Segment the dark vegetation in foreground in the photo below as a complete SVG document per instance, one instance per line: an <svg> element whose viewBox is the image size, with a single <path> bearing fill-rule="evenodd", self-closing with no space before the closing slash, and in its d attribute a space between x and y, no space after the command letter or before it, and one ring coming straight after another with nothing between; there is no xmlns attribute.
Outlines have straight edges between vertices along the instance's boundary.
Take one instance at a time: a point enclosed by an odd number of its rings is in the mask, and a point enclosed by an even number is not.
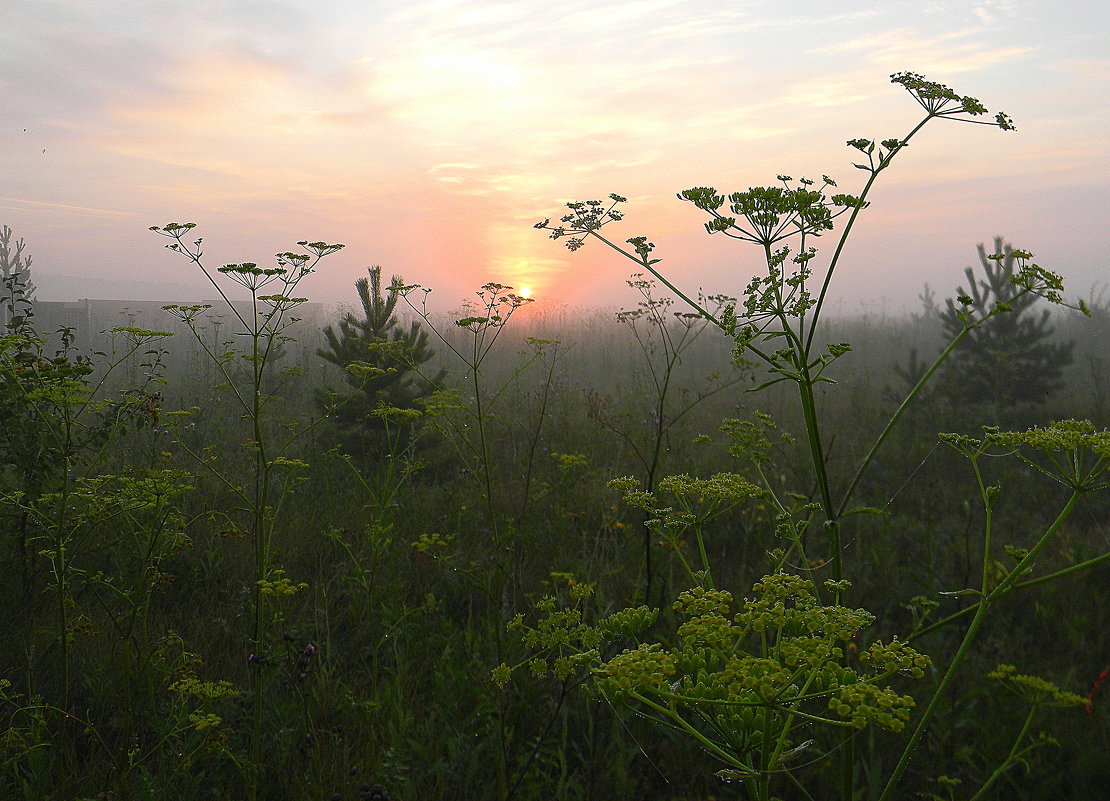
<svg viewBox="0 0 1110 801"><path fill-rule="evenodd" d="M28 357L24 329L5 340L3 441L4 678L8 682L2 796L14 798L242 798L251 756L246 739L253 712L246 692L252 670L269 674L263 707L262 798L303 799L423 798L703 799L728 797L714 761L690 745L551 677L498 689L489 671L521 648L504 633L506 621L540 594L565 592L569 583L595 584L599 611L645 602L665 608L679 589L675 556L604 483L615 476L704 475L736 468L726 449L694 438L719 439L720 420L769 413L784 433L798 430L788 396L745 393L751 374L730 366L728 340L717 331L671 318L665 335L682 350L671 365L661 329L645 319L600 312L546 318L526 309L506 325L483 367L481 385L439 348L426 372L458 392L406 408L434 409L412 421L369 416L354 458L337 449L352 415L324 422L281 456L285 494L273 527L272 641L267 654L251 654L252 548L233 489L197 467L197 457L215 464L232 485L252 482L251 441L231 391L184 336L158 340L136 328L113 335L116 353L134 352L106 377L75 352ZM975 509L966 465L935 434L964 427L962 421L997 420L1011 426L1066 416L1107 422L1104 332L1110 309L1093 302L1094 321L1061 317L1053 341L1075 343L1061 389L1035 405L1010 397L972 402L942 388L916 403L891 449L911 471L876 469L862 496L881 513L859 519L851 534L857 570L854 592L867 599L880 633L906 629L920 596L939 602L934 620L960 607L960 598L938 593L967 586L975 567ZM975 775L1009 745L1021 711L982 678L1001 661L1085 695L1110 659L1108 568L1009 599L947 702L916 766L916 786L947 798L941 776ZM902 320L867 315L830 322L827 337L855 345L820 398L833 460L852 463L905 391L911 353L934 353L942 340L939 308ZM1110 769L1110 702L1095 692L1089 710L1064 710L1037 723L1059 746L1035 750L1003 779L1006 798L1104 798ZM759 577L776 542L774 515L754 501L718 519L707 539L722 586L744 587ZM270 378L276 430L315 418L322 385L343 393L349 375L303 350ZM1042 555L1038 573L1067 568L1106 547L1110 504L1094 495ZM1009 466L996 526L1017 545L1062 491ZM480 394L491 485L479 485L466 440ZM65 538L46 527L63 470L71 473ZM859 742L865 768L889 758L896 735L876 733ZM807 464L797 445L777 445L772 470L806 476ZM914 642L926 654L952 647L952 634L941 629ZM65 456L53 439L69 414L77 418ZM468 333L444 320L443 332L461 349ZM70 560L62 602L56 587L62 555ZM82 410L94 386L103 402ZM239 357L227 369L249 370Z"/></svg>

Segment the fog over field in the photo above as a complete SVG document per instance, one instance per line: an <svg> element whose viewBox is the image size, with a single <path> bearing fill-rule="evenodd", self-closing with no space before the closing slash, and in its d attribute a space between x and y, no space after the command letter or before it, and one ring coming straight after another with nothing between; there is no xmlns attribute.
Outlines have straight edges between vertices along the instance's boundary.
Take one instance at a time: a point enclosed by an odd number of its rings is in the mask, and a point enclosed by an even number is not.
<svg viewBox="0 0 1110 801"><path fill-rule="evenodd" d="M0 643L0 799L20 801L895 801L1110 800L1110 281L1105 240L1110 202L1110 4L1072 0L891 0L881 3L672 0L205 0L4 2L0 50Z"/></svg>

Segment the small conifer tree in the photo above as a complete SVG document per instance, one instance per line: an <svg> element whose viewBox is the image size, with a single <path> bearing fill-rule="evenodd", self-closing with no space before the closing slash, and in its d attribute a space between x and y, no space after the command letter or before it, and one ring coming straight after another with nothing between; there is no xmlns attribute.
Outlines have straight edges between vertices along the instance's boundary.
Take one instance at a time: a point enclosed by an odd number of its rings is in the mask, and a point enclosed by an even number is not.
<svg viewBox="0 0 1110 801"><path fill-rule="evenodd" d="M1055 329L1050 323L1051 312L1045 308L1039 315L1031 311L1038 298L1035 294L1019 295L1020 287L1013 282L1017 252L1000 237L995 237L993 254L987 254L984 243L978 245L982 276L977 280L972 267L965 268L969 289L957 288L957 299L948 299L940 316L946 336L955 336L965 326L960 312L984 313L1000 304L1011 309L1008 313L995 316L982 326L971 331L942 372L939 389L955 402L983 404L993 409L997 418L1010 417L1009 411L1017 403L1041 404L1061 388L1063 371L1071 362L1074 342L1055 343L1050 341Z"/></svg>
<svg viewBox="0 0 1110 801"><path fill-rule="evenodd" d="M403 278L392 276L390 287L384 293L381 284L381 266L368 267L369 275L354 282L364 313L361 319L350 312L338 322L338 330L330 325L323 330L328 347L317 349L318 356L346 370L346 381L355 391L355 395L334 410L334 415L343 447L354 456L368 456L384 447L383 433L384 421L374 413L381 408L413 409L419 400L435 390L445 376L444 369L431 377L422 376L416 369L435 355L427 343L428 334L414 320L405 330L394 316L398 295L392 289L403 285ZM317 390L317 402L323 409L335 405L336 397L331 391Z"/></svg>

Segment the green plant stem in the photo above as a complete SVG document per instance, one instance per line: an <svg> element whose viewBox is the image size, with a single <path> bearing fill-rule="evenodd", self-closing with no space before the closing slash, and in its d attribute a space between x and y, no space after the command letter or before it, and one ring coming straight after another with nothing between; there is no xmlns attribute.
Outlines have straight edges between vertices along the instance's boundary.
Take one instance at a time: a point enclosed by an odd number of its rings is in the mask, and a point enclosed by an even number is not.
<svg viewBox="0 0 1110 801"><path fill-rule="evenodd" d="M699 731L688 723L678 712L668 706L660 705L649 698L636 691L630 691L629 696L661 714L674 723L676 727L697 740L703 747L726 763L745 772L753 772L751 767L724 750L707 738Z"/></svg>
<svg viewBox="0 0 1110 801"><path fill-rule="evenodd" d="M69 569L67 547L69 537L65 532L71 485L70 472L70 458L67 453L63 458L63 484L60 500L59 516L56 524L57 542L55 577L57 588L59 619L60 653L62 680L62 708L68 715L70 691L70 662L68 612L68 575Z"/></svg>
<svg viewBox="0 0 1110 801"><path fill-rule="evenodd" d="M1023 573L1031 562L1068 519L1084 493L1083 489L1075 489L1053 522L1040 536L1025 558L1020 561L995 588L988 593L985 587L978 603L973 607L975 614L955 654L907 744L878 801L888 801L903 773L916 747L938 707L942 697L947 690L964 660L990 606L1015 588L1014 579ZM984 551L984 563L989 565L990 557L989 551Z"/></svg>
<svg viewBox="0 0 1110 801"><path fill-rule="evenodd" d="M1026 572L1040 552L1060 529L1073 512L1075 507L1086 492L1081 489L1075 489L1050 526L1041 535L1038 540L1023 558L1013 567L1002 581L987 594L986 599L992 602L1009 593L1014 586L1016 578Z"/></svg>
<svg viewBox="0 0 1110 801"><path fill-rule="evenodd" d="M774 770L786 745L787 739L794 726L795 710L789 709L786 713L786 717L782 725L782 729L776 742L773 752L769 755L766 765L768 770ZM817 671L811 671L804 684L798 692L799 695L804 695L817 675ZM789 769L784 772L789 773Z"/></svg>
<svg viewBox="0 0 1110 801"><path fill-rule="evenodd" d="M1035 704L1029 709L1022 726L1007 757L997 767L969 801L979 801L986 796L987 792L1021 754L1020 747L1030 727L1037 709Z"/></svg>
<svg viewBox="0 0 1110 801"><path fill-rule="evenodd" d="M1050 582L1062 577L1087 570L1110 560L1110 551L1098 556L1043 576L1011 584L999 597L1003 597L1011 592Z"/></svg>
<svg viewBox="0 0 1110 801"><path fill-rule="evenodd" d="M487 517L491 530L493 541L500 546L500 541L498 533L499 528L493 494L492 466L490 462L485 422L485 412L483 407L479 365L475 363L470 365L475 402L475 416L478 433L478 452L480 463Z"/></svg>
<svg viewBox="0 0 1110 801"><path fill-rule="evenodd" d="M930 113L923 119L901 140L902 144L876 167L872 167L870 175L859 196L860 204L852 210L839 238L817 298L811 318L809 332L804 351L807 357L811 351L813 339L818 327L818 323L833 275L837 267L845 245L853 227L879 174L889 166L893 159L920 130L936 115Z"/></svg>
<svg viewBox="0 0 1110 801"><path fill-rule="evenodd" d="M976 607L976 612L955 654L930 700L911 736L904 747L902 753L883 790L877 801L889 801L918 745L941 702L963 663L982 624L990 604L984 597Z"/></svg>
<svg viewBox="0 0 1110 801"><path fill-rule="evenodd" d="M843 495L841 503L837 511L838 518L844 514L853 495L864 475L888 437L909 407L933 376L972 328L968 327L954 338L911 390L888 421L872 446L856 470Z"/></svg>
<svg viewBox="0 0 1110 801"><path fill-rule="evenodd" d="M515 526L518 531L524 522L525 516L534 502L531 491L534 477L535 458L547 412L551 391L553 376L558 355L559 343L554 341L550 363L544 359L542 363L546 370L537 418L537 423L534 428L530 439L523 483L522 497L519 510L516 516ZM536 353L536 357L540 356L542 351Z"/></svg>
<svg viewBox="0 0 1110 801"><path fill-rule="evenodd" d="M1051 573L1032 579L1013 583L997 596L996 600L1006 597L1013 592L1053 581L1068 575L1084 571L1110 561L1110 551L1101 555ZM912 641L946 626L966 616L974 611L976 607L972 605L951 614L907 636L907 642Z"/></svg>
<svg viewBox="0 0 1110 801"><path fill-rule="evenodd" d="M803 365L803 381L798 383L800 400L802 407L812 459L825 517L826 536L829 544L832 575L833 580L840 581L842 577L842 559L839 520L835 515L821 438L812 384L809 380L808 367Z"/></svg>
<svg viewBox="0 0 1110 801"><path fill-rule="evenodd" d="M254 632L252 646L254 659L249 666L252 670L252 690L253 712L251 745L252 769L250 776L250 799L257 800L262 761L262 738L264 703L264 677L262 661L265 632L265 597L262 593L262 581L268 577L268 555L266 523L266 506L268 502L269 468L262 419L262 405L261 388L264 364L259 346L261 332L258 326L257 293L253 293L252 341L252 394L250 415L254 439L255 459L255 481L252 514L252 526L255 543Z"/></svg>

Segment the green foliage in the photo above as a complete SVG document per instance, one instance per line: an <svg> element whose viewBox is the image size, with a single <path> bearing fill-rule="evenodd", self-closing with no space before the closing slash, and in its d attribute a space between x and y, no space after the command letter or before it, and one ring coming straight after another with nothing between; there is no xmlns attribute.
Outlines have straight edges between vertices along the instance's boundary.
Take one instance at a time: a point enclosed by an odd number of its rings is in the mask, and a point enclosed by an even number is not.
<svg viewBox="0 0 1110 801"><path fill-rule="evenodd" d="M616 320L629 331L638 347L641 370L634 371L649 378L642 387L628 380L623 389L638 400L629 414L619 414L612 411L613 400L594 392L588 395L590 417L598 427L614 432L634 453L639 464L641 479L646 492L654 491L667 452L683 421L700 405L738 385L745 376L746 364L739 360L726 371L710 371L693 391L682 391L679 386L679 371L689 352L707 332L716 333L711 318L700 313L673 311L674 299L656 295L656 282L638 273L625 282L639 293L641 299L634 308L617 311ZM657 568L653 554L653 535L646 516L642 524L644 575L643 597L650 597ZM734 299L720 295L698 298L712 313L733 305Z"/></svg>
<svg viewBox="0 0 1110 801"><path fill-rule="evenodd" d="M6 225L0 227L0 284L3 288L0 303L0 327L9 327L15 318L19 318L33 300L36 288L31 279L32 256L25 254L26 244L22 238L12 243L12 229Z"/></svg>
<svg viewBox="0 0 1110 801"><path fill-rule="evenodd" d="M28 798L81 797L98 786L122 799L134 798L143 784L153 792L166 792L191 765L218 765L230 755L225 745L231 732L212 704L184 701L171 684L196 672L200 658L185 651L183 641L156 618L157 604L172 578L165 565L192 547L181 506L192 485L192 475L167 465L109 467L107 455L113 443L141 434L158 437L162 350L146 348L170 335L127 325L111 331L112 353L82 354L74 346L71 331L60 331L60 349L48 357L49 341L36 330L26 282L13 275L5 280L9 317L0 342L0 518L13 546L2 553L9 575L19 575L20 592L4 596L15 621L27 616L33 625L10 628L3 671L13 678L0 680L0 702L9 724L1 737L0 787ZM146 358L149 371L141 382L110 395L105 388L110 375L129 360ZM79 754L91 754L100 767L91 773L71 768ZM176 768L165 769L171 754L176 754Z"/></svg>
<svg viewBox="0 0 1110 801"><path fill-rule="evenodd" d="M811 458L811 491L791 491L768 473L766 422L725 426L734 436L731 452L750 463L759 484L725 494L736 502L767 498L775 508L775 534L788 545L769 551L775 572L755 585L758 595L730 620L731 593L715 589L702 519L689 499L712 500L717 493L685 475L659 481L679 502L662 508L655 494L624 478L611 485L625 492L626 501L656 516L649 522L672 547L694 587L675 607L690 618L660 635L666 643L644 642L603 661L593 631L577 607L566 612L546 602L547 617L523 638L527 647L560 648L576 644L575 659L593 658L591 677L603 698L633 702L639 715L689 736L728 767L720 776L741 781L750 799L769 801L784 778L811 797L786 759L817 743L838 760L838 797L848 801L856 796L855 744L850 737L835 735L837 725L860 729L873 722L899 732L909 724L913 700L863 677L869 668L883 678L904 670L921 678L929 661L899 640L873 644L853 661L841 646L873 621L871 614L839 605L849 587L845 521L855 513L882 511L849 504L901 416L963 339L979 334L982 353L996 317L1025 309L1038 298L1063 305L1061 277L1030 263L1028 252L1006 250L982 259L989 279L949 308L945 323L952 341L931 366L913 365L912 389L845 482L835 482L815 386L832 380L825 372L852 350L847 342L828 343L822 351L815 337L840 255L876 179L927 123L939 119L981 123L1013 131L1012 119L1000 112L989 122L974 119L988 113L983 103L908 71L891 76L926 112L903 138L849 140L847 144L868 158L853 166L869 174L859 195L827 194L837 183L825 175L821 183L779 175L779 185L726 194L701 186L678 194L711 217L704 229L760 247L766 270L749 281L741 300L716 308L681 292L656 268L655 246L644 236L629 237L622 248L603 229L624 219L624 197L570 203L557 226L546 220L535 225L576 252L594 237L637 264L682 298L695 316L713 322L735 341L734 358L756 358L771 374L755 391L786 383L796 388ZM975 599L959 612L922 629L925 613L915 616L915 638L970 614L971 620L883 785L880 801L901 792L907 765L969 653L990 607L1018 588L1064 576L1027 578L1034 562L1085 493L1105 487L1104 435L1085 423L1063 422L1041 432L1007 433L989 429L982 440L951 434L945 440L971 460L985 514L981 587L954 593ZM994 515L1001 488L986 483L979 459L1008 445L1024 462L1071 489L1071 497L1027 549L1008 548L1009 564L993 557ZM1040 364L1065 352L1038 350L1047 317L1030 324L1015 314L1005 332L1018 352ZM817 250L812 241L831 231L838 217L847 217L818 289L814 291ZM684 557L678 533L689 528L697 535L700 570ZM1010 753L976 793L982 795L1019 755L1028 720ZM1016 393L1022 375L994 370L995 401L1003 390ZM819 519L825 536L824 556L816 559L806 531ZM1046 381L1028 388L1029 398L1042 399L1059 373L1048 373ZM813 736L800 746L790 736L799 718ZM1047 451L1047 466L1019 452L1023 445ZM825 701L837 720L805 706L812 700ZM1110 557L1103 552L1074 568L1091 569ZM787 562L804 566L804 576L781 572ZM818 601L821 585L832 595L832 605ZM974 375L989 376L987 365L975 365ZM503 666L495 678L504 682L511 670ZM829 578L820 583L814 575L827 570ZM739 476L728 485L748 486Z"/></svg>
<svg viewBox="0 0 1110 801"><path fill-rule="evenodd" d="M294 294L301 281L314 271L320 260L345 246L304 240L297 243L305 252L282 252L275 255L276 267L262 268L252 262L223 265L214 271L251 292L250 316L244 315L232 304L218 281L203 263L202 237L188 243L185 238L197 224L172 222L149 230L171 241L164 247L185 257L206 276L243 328L249 347L220 354L206 351L234 396L245 423L246 447L252 454L252 475L247 486L238 483L203 453L193 450L188 454L226 486L239 505L229 522L233 531L241 524L253 541L253 572L248 661L252 703L249 768L246 772L248 798L257 799L265 770L264 709L274 661L272 629L286 620L281 603L308 585L288 579L285 569L275 563L273 549L280 508L300 483L299 471L307 463L284 456L302 434L320 419L303 428L292 422L277 436L268 424L278 397L265 389L269 368L276 360L287 329L297 320L290 312L307 300ZM183 322L204 347L196 318L210 307L170 305L164 308ZM245 378L230 374L230 365L238 360L250 369ZM262 294L263 289L273 286L279 291Z"/></svg>
<svg viewBox="0 0 1110 801"><path fill-rule="evenodd" d="M389 423L376 413L381 409L412 410L444 381L446 370L428 377L420 375L419 368L435 355L427 343L428 335L415 320L404 331L393 314L399 297L396 290L404 285L401 276L393 276L389 287L383 291L381 284L381 267L375 266L368 269L369 276L356 280L355 285L362 308L361 319L350 312L338 323L338 331L330 325L324 331L327 347L318 349L317 355L345 370L350 396L337 407L335 393L317 389L316 396L318 408L331 413L340 432L341 443L348 452L364 458L386 447L383 430Z"/></svg>
<svg viewBox="0 0 1110 801"><path fill-rule="evenodd" d="M624 313L552 319L501 284L487 284L464 310L445 319L426 310L418 286L393 287L461 368L413 407L378 407L387 434L379 458L363 462L336 447L336 430L314 412L313 377L334 366L289 343L302 277L336 247L308 241L267 268L248 262L208 270L189 223L157 228L169 247L223 286L231 279L251 293L251 304L230 305L226 337L204 331L209 306L169 307L197 343L163 355L162 334L130 320L98 354L77 352L68 333L48 342L24 313L0 337L0 559L10 580L1 585L0 797L22 799L320 799L413 798L686 801L697 798L948 799L1099 797L1110 751L1110 710L1100 689L1110 645L1106 496L1110 433L1071 419L1034 427L970 429L937 405L914 403L963 340L1012 312L970 308L948 347L916 366L908 396L885 425L891 399L879 391L910 327L935 347L922 319L834 320L821 312L844 233L865 214L871 183L914 136L850 142L868 182L854 198L832 195L832 183L793 181L733 195L691 191L717 233L756 240L765 269L734 302L680 294L698 305L682 312L657 286L655 245L645 236L626 241L640 302ZM975 101L910 73L896 76L928 116L1009 127ZM623 217L623 198L577 206L579 248ZM1062 301L1059 277L1035 267L1015 269L1017 294ZM728 392L737 355L769 369L760 393ZM1044 417L1086 417L1086 388L1073 383L1054 410ZM655 582L645 596L644 547L652 550ZM12 310L32 309L23 294L9 292ZM832 238L831 259L812 249Z"/></svg>
<svg viewBox="0 0 1110 801"><path fill-rule="evenodd" d="M1028 263L1032 255L1015 249L996 236L993 253L988 254L981 243L978 247L983 277L977 279L972 267L965 268L968 288L957 289L957 300L948 299L941 317L944 333L951 337L961 332L971 316L981 317L993 309L1004 312L972 330L938 376L939 387L945 396L959 402L986 404L997 416L1017 403L1041 404L1062 387L1064 370L1072 361L1074 342L1058 343L1049 341L1054 331L1049 310L1033 311L1039 295L1023 291L1024 283L1037 267Z"/></svg>
<svg viewBox="0 0 1110 801"><path fill-rule="evenodd" d="M508 624L533 651L518 667L502 664L492 672L494 680L505 685L517 668L526 667L533 676L553 675L559 679L586 668L600 697L612 704L627 705L646 717L690 737L729 766L717 775L742 781L752 790L773 773L794 770L790 763L815 747L814 739L801 740L817 724L861 730L873 725L897 732L904 728L915 702L885 685L898 674L922 678L930 660L896 638L889 643L873 642L855 661L845 664L845 649L875 618L863 610L820 603L817 588L805 577L781 573L762 577L734 614L731 593L697 586L680 594L673 607L679 618L674 647L642 642L605 657L611 643L639 635L653 624L658 613L643 607L626 609L599 621L596 627L583 624L581 602L586 597L572 581L569 594L575 605L561 608L549 597L536 604L537 622L531 627L519 616Z"/></svg>

